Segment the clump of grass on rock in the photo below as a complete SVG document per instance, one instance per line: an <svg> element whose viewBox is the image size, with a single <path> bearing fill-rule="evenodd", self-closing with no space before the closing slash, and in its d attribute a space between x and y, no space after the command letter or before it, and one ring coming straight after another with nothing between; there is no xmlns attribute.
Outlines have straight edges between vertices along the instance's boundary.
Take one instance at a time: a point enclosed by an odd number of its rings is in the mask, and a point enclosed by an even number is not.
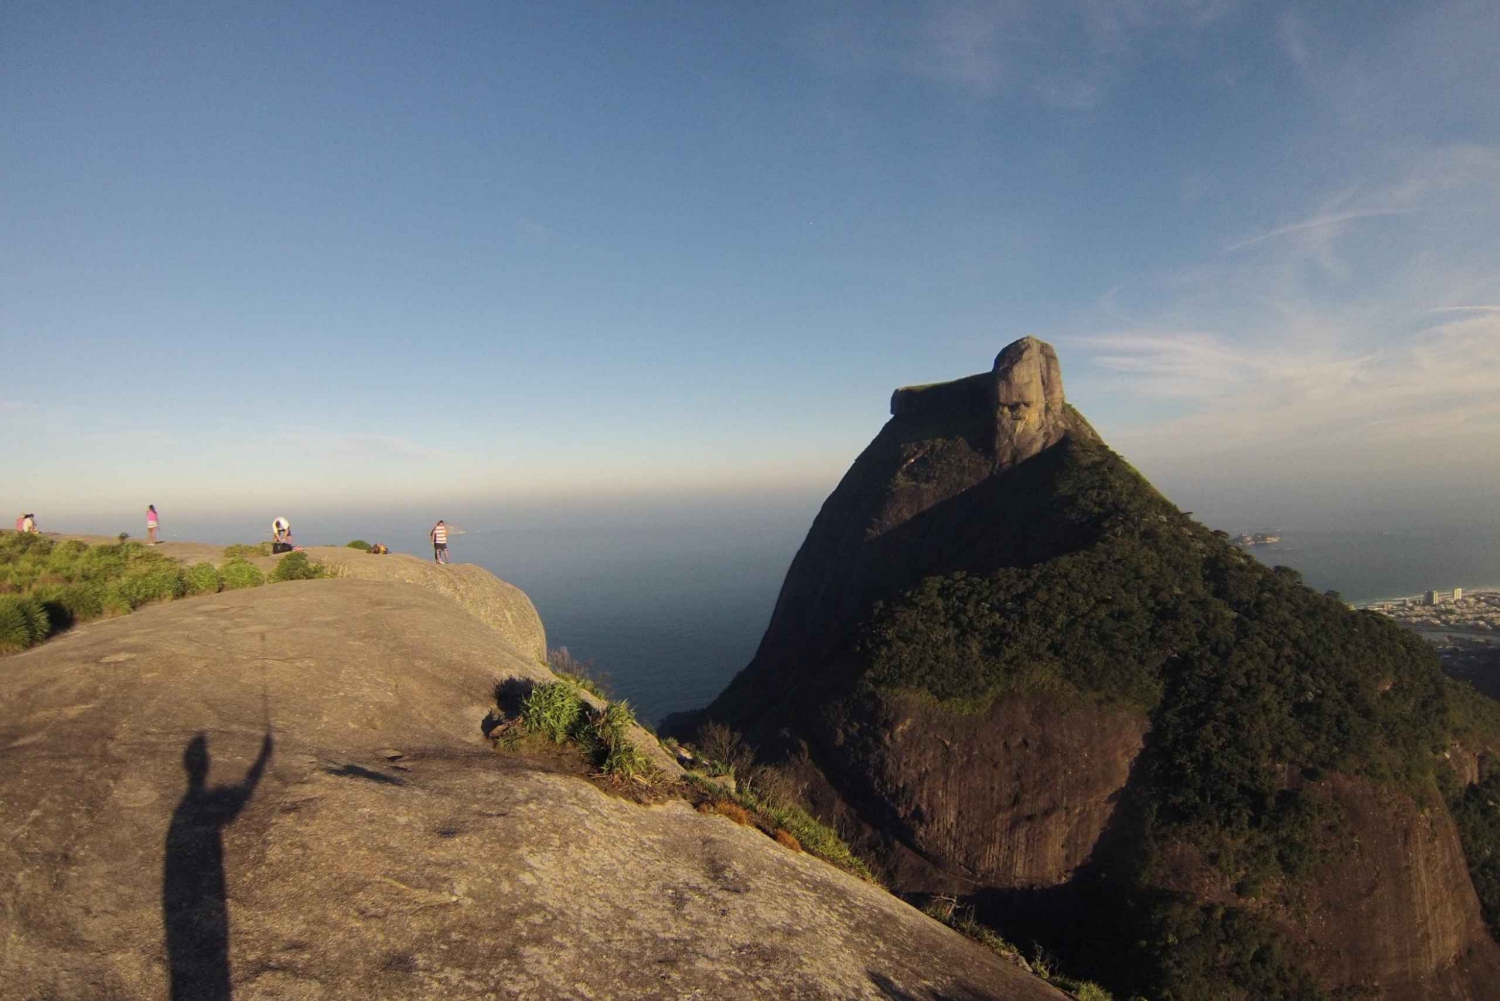
<svg viewBox="0 0 1500 1001"><path fill-rule="evenodd" d="M187 594L193 594L214 593L220 590L223 585L222 581L216 568L210 563L203 562L191 565L184 571L184 578Z"/></svg>
<svg viewBox="0 0 1500 1001"><path fill-rule="evenodd" d="M220 568L219 573L223 589L231 590L262 586L265 582L265 576L260 569L243 559L231 559Z"/></svg>
<svg viewBox="0 0 1500 1001"><path fill-rule="evenodd" d="M42 604L33 597L16 595L0 595L0 652L12 652L26 649L46 638L51 627L48 615Z"/></svg>
<svg viewBox="0 0 1500 1001"><path fill-rule="evenodd" d="M284 555L268 577L271 582L279 582L293 580L319 579L329 576L322 564L312 563L304 552L293 552Z"/></svg>
<svg viewBox="0 0 1500 1001"><path fill-rule="evenodd" d="M580 747L604 774L624 778L643 778L652 770L649 761L630 739L630 728L636 721L627 703L610 701L597 710L584 699L580 686L568 680L534 686L521 706L522 726L529 732L541 735L558 744L571 742Z"/></svg>
<svg viewBox="0 0 1500 1001"><path fill-rule="evenodd" d="M372 545L366 541L361 539L358 539L347 542L345 547L362 551L368 552L372 549Z"/></svg>
<svg viewBox="0 0 1500 1001"><path fill-rule="evenodd" d="M271 542L262 542L255 544L234 544L226 547L224 551L225 558L229 560L246 559L271 556Z"/></svg>

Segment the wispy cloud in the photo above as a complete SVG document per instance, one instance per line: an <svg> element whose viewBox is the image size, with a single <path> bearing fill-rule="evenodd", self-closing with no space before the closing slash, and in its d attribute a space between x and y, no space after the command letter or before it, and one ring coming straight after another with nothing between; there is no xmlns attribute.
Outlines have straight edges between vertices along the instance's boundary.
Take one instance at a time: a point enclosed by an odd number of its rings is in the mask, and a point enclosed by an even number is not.
<svg viewBox="0 0 1500 1001"><path fill-rule="evenodd" d="M859 8L829 5L824 16L802 32L803 47L824 67L836 73L901 72L945 83L969 97L987 99L1009 94L1025 94L1060 108L1086 110L1103 103L1122 67L1159 41L1181 35L1195 35L1226 19L1238 6L1236 0L940 0L912 8L914 14L904 19L872 18Z"/></svg>
<svg viewBox="0 0 1500 1001"><path fill-rule="evenodd" d="M6 400L0 399L0 412L18 412L26 409L28 405L22 401Z"/></svg>
<svg viewBox="0 0 1500 1001"><path fill-rule="evenodd" d="M1448 306L1436 307L1431 311L1436 312L1500 312L1500 305L1460 305L1458 306Z"/></svg>
<svg viewBox="0 0 1500 1001"><path fill-rule="evenodd" d="M1338 449L1357 439L1371 445L1403 441L1441 442L1457 438L1500 437L1500 358L1493 349L1500 340L1500 317L1485 316L1452 321L1424 329L1407 341L1380 347L1359 354L1310 357L1287 353L1278 345L1228 347L1212 336L1168 337L1152 334L1116 334L1094 340L1099 363L1132 378L1137 391L1209 403L1190 415L1153 426L1124 429L1124 440L1156 450L1219 452L1251 444L1263 449L1312 442Z"/></svg>
<svg viewBox="0 0 1500 1001"><path fill-rule="evenodd" d="M1279 227L1246 239L1240 240L1228 245L1224 248L1226 252L1232 252L1270 240L1311 230L1325 229L1361 219L1406 214L1411 209L1370 209L1359 211L1353 211L1319 216Z"/></svg>

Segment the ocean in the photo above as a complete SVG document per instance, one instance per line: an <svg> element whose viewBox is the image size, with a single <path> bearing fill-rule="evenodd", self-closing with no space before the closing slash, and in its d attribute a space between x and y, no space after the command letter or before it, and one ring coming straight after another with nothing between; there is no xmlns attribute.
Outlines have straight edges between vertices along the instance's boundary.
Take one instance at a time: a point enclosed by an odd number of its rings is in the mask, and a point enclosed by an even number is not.
<svg viewBox="0 0 1500 1001"><path fill-rule="evenodd" d="M542 614L551 646L562 646L609 674L613 690L652 722L669 713L705 706L750 659L768 622L785 572L810 523L760 520L741 524L612 528L586 526L472 533L454 539L456 558L476 562L528 591ZM1358 603L1434 590L1500 585L1500 532L1445 530L1373 532L1285 532L1278 544L1250 547L1251 553L1268 564L1293 566L1315 590L1337 590L1347 602Z"/></svg>
<svg viewBox="0 0 1500 1001"><path fill-rule="evenodd" d="M782 579L815 514L818 501L811 497L779 504L703 504L666 511L642 505L628 512L576 510L518 518L486 513L451 519L471 529L451 539L454 560L479 564L528 592L541 614L551 647L563 646L607 676L615 696L629 700L643 719L658 722L665 714L705 706L752 657L770 617ZM1500 530L1398 529L1382 532L1301 531L1271 527L1249 529L1280 535L1281 542L1249 549L1263 563L1293 566L1315 590L1337 590L1350 604L1411 595L1427 590L1500 586ZM358 537L386 542L395 550L431 558L424 534L432 521L410 513L346 514L294 518L299 543L339 543ZM184 522L167 520L168 538L253 542L265 535L268 522ZM117 527L77 525L67 530L113 533Z"/></svg>

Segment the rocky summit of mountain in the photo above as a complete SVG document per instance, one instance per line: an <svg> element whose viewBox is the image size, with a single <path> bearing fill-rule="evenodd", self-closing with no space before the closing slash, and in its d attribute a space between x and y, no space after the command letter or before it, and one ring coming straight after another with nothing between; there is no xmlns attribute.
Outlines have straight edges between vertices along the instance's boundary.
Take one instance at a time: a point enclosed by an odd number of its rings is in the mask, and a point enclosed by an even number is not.
<svg viewBox="0 0 1500 1001"><path fill-rule="evenodd" d="M1106 444L1065 398L1055 350L1031 337L1002 350L991 372L894 393L891 417L826 501L794 559L757 655L705 712L798 776L806 793L908 897L954 896L1012 940L1038 942L1080 973L1149 998L1483 998L1500 996L1500 951L1484 922L1500 918L1500 884L1487 845L1500 844L1500 810L1484 814L1472 794L1500 740L1495 704L1443 678L1433 652L1410 632L1306 588L1293 570L1268 567L1176 508Z"/></svg>
<svg viewBox="0 0 1500 1001"><path fill-rule="evenodd" d="M438 568L410 557L311 549L345 575L204 594L78 625L0 663L0 997L43 1001L433 999L849 998L1062 1001L1056 988L868 882L713 811L701 812L676 792L672 759L644 731L632 731L649 758L663 763L648 797L579 771L574 757L520 754L491 746L499 693L559 682L536 655L545 648L541 623L524 594L476 567Z"/></svg>

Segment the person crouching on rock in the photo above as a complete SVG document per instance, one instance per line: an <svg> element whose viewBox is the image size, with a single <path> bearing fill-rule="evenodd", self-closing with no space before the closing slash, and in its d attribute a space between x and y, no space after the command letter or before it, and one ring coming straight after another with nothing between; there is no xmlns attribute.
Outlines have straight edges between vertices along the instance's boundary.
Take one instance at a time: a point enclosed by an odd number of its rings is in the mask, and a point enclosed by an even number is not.
<svg viewBox="0 0 1500 1001"><path fill-rule="evenodd" d="M440 519L429 533L433 543L435 563L448 564L448 530L443 520Z"/></svg>
<svg viewBox="0 0 1500 1001"><path fill-rule="evenodd" d="M277 517L273 522L273 542L272 549L273 553L278 553L292 551L292 537L289 521L283 517Z"/></svg>

